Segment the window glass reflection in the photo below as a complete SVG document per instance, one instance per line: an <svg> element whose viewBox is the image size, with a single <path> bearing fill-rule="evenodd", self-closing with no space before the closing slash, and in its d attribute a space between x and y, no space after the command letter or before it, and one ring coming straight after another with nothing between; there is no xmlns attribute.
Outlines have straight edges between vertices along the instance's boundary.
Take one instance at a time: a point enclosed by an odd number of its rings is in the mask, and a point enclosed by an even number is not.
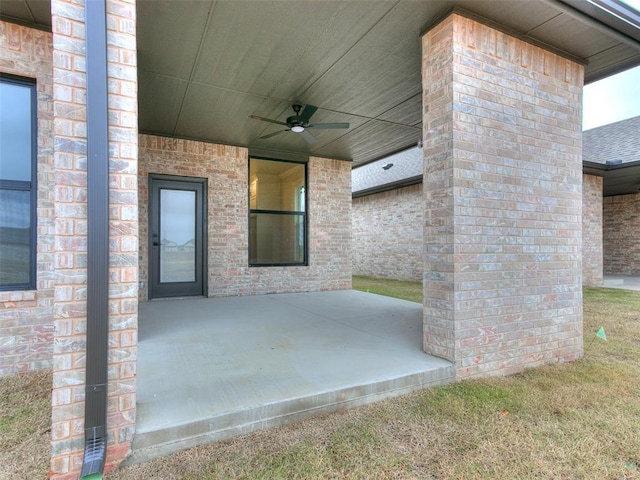
<svg viewBox="0 0 640 480"><path fill-rule="evenodd" d="M251 242L250 257L250 263L255 265L262 264L266 265L283 264L299 264L304 262L304 217L300 215L284 215L261 213L253 213L250 217Z"/></svg>
<svg viewBox="0 0 640 480"><path fill-rule="evenodd" d="M30 260L31 244L30 203L30 191L0 190L0 283L29 283L29 274L31 270Z"/></svg>
<svg viewBox="0 0 640 480"><path fill-rule="evenodd" d="M31 101L32 91L30 87L6 82L0 82L0 179L7 180L31 181L32 146L32 108Z"/></svg>
<svg viewBox="0 0 640 480"><path fill-rule="evenodd" d="M194 282L196 275L196 192L179 190L162 189L160 193L160 282L164 283L173 282Z"/></svg>
<svg viewBox="0 0 640 480"><path fill-rule="evenodd" d="M304 199L301 202L301 191L304 196L305 180L305 166L301 164L257 159L251 159L250 172L250 188L251 192L250 209L289 211L305 211Z"/></svg>

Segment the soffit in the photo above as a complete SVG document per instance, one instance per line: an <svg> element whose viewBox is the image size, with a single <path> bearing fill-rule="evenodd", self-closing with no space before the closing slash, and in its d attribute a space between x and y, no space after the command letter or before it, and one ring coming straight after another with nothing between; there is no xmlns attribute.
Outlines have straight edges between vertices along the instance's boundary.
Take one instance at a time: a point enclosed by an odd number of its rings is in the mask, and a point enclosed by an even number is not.
<svg viewBox="0 0 640 480"><path fill-rule="evenodd" d="M0 3L0 19L10 21L27 25L44 30L51 30L50 0L2 0Z"/></svg>
<svg viewBox="0 0 640 480"><path fill-rule="evenodd" d="M603 184L603 196L624 195L640 192L640 162L638 163L625 165L618 168L614 168L609 170L604 173Z"/></svg>
<svg viewBox="0 0 640 480"><path fill-rule="evenodd" d="M640 192L640 162L617 165L607 165L585 161L583 165L583 172L587 174L603 177L603 196L606 197L620 195L634 194Z"/></svg>
<svg viewBox="0 0 640 480"><path fill-rule="evenodd" d="M580 1L528 0L509 2L498 0L305 0L209 0L205 1L137 0L137 29L139 80L139 126L141 132L246 146L256 149L307 154L350 160L359 165L415 145L421 137L421 33L446 11L455 6L487 18L519 34L587 61L586 82L640 63L640 29L618 26L612 19L607 27L602 27L610 15L599 10L589 11ZM285 121L294 102L319 106L312 122L350 122L350 130L314 130L318 143L310 145L297 135L289 132L263 141L258 138L281 127L250 119L249 114ZM40 27L47 24L48 1L37 0L1 0L1 16ZM589 16L598 18L597 27L585 20Z"/></svg>

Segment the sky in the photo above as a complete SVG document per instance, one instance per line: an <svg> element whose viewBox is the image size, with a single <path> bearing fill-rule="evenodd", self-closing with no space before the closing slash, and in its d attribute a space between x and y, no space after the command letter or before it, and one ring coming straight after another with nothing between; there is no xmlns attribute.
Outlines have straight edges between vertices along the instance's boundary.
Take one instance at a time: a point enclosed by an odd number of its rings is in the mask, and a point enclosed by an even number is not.
<svg viewBox="0 0 640 480"><path fill-rule="evenodd" d="M583 98L583 130L586 130L640 115L640 66L631 69L585 86Z"/></svg>
<svg viewBox="0 0 640 480"><path fill-rule="evenodd" d="M586 130L640 115L640 67L637 67L588 85L584 87L583 102L583 130ZM620 0L623 2L640 12L640 0Z"/></svg>

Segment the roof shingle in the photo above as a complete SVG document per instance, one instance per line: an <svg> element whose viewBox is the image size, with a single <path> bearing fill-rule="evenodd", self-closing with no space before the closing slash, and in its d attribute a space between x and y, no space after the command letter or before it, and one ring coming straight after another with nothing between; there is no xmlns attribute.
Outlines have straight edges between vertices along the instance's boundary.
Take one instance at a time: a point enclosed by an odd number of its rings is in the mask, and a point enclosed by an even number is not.
<svg viewBox="0 0 640 480"><path fill-rule="evenodd" d="M626 163L640 161L640 116L632 118L584 131L583 134L583 161L596 163L607 164Z"/></svg>

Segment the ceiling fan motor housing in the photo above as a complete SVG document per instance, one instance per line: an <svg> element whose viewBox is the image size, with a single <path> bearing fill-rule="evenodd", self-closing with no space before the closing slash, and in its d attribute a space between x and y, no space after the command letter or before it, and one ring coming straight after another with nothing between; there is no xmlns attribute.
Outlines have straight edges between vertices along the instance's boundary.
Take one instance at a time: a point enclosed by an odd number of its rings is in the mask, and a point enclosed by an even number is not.
<svg viewBox="0 0 640 480"><path fill-rule="evenodd" d="M289 126L293 127L294 126L306 126L304 122L300 119L300 117L296 115L297 116L292 116L287 118L286 122Z"/></svg>
<svg viewBox="0 0 640 480"><path fill-rule="evenodd" d="M293 104L292 107L295 113L295 115L287 118L286 122L290 127L299 126L304 127L306 126L304 121L300 118L300 112L302 108L302 105L298 104ZM308 121L307 124L308 126Z"/></svg>

